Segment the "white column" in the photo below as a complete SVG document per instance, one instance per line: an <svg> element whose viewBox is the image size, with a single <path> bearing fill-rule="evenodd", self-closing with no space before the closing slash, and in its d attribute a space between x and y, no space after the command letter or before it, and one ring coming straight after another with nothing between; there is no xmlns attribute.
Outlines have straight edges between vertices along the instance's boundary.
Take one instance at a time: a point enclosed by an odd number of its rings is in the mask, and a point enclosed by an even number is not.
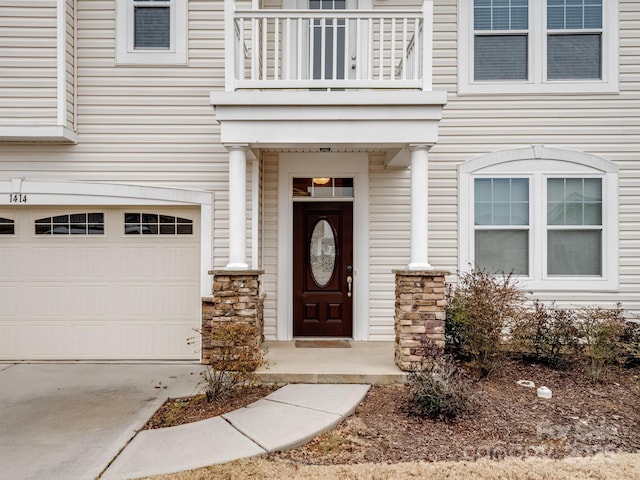
<svg viewBox="0 0 640 480"><path fill-rule="evenodd" d="M246 213L246 180L247 162L246 153L248 145L232 145L227 147L229 154L229 262L226 268L233 269L248 269L249 266L246 260L246 240L247 236Z"/></svg>
<svg viewBox="0 0 640 480"><path fill-rule="evenodd" d="M428 261L428 149L428 145L410 145L411 165L411 243L410 262L407 269L416 270L423 270L432 268Z"/></svg>

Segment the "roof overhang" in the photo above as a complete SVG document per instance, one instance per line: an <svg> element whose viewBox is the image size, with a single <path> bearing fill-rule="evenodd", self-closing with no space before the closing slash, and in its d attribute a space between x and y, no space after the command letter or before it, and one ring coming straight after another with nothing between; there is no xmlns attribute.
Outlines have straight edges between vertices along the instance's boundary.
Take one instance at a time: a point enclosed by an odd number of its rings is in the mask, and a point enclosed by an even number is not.
<svg viewBox="0 0 640 480"><path fill-rule="evenodd" d="M221 127L221 140L223 144L246 144L253 148L342 148L384 150L388 152L389 166L405 166L406 156L396 154L411 144L435 145L438 137L438 124L442 116L442 107L447 103L447 93L443 91L388 91L253 91L211 92L210 99Z"/></svg>

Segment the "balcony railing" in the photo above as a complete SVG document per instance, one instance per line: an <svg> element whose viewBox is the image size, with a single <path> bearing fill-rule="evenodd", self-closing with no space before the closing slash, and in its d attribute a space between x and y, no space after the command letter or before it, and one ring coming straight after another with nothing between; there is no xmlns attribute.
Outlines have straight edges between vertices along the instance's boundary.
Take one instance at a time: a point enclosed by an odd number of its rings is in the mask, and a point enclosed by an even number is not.
<svg viewBox="0 0 640 480"><path fill-rule="evenodd" d="M261 9L235 10L233 0L225 0L226 89L364 89L379 88L431 90L432 48L432 0L426 0L420 10L291 10Z"/></svg>

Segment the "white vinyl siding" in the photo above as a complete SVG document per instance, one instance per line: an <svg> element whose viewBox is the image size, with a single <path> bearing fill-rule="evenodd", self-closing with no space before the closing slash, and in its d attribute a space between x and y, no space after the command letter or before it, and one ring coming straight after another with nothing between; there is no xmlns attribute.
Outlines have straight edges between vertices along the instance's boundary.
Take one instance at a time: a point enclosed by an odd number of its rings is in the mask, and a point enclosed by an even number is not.
<svg viewBox="0 0 640 480"><path fill-rule="evenodd" d="M457 179L457 169L463 162L499 150L542 144L578 150L604 157L619 165L619 286L615 292L604 292L556 290L535 290L533 294L544 300L555 300L564 305L594 304L614 305L616 300L623 301L623 307L640 314L640 301L636 293L640 290L640 272L638 239L640 203L640 161L638 157L640 132L640 70L637 59L640 54L638 31L640 10L637 1L621 0L619 4L620 66L619 95L583 94L526 95L509 93L458 96L456 70L458 49L456 16L458 11L458 1L444 0L435 4L434 53L434 90L447 90L450 96L439 125L439 140L429 153L430 211L430 239L435 236L434 228L443 233L429 242L429 257L431 264L455 273L459 266L457 244L459 228L457 217L459 209Z"/></svg>
<svg viewBox="0 0 640 480"><path fill-rule="evenodd" d="M40 0L29 5L25 5L23 0L3 0L0 4L0 17L2 33L0 37L0 125L52 125L57 123L57 56L56 52L57 38L57 0Z"/></svg>
<svg viewBox="0 0 640 480"><path fill-rule="evenodd" d="M263 156L263 183L262 187L263 193L262 202L262 267L265 273L262 277L262 288L266 296L264 302L264 327L265 337L269 339L276 339L277 301L278 259L278 154L266 153Z"/></svg>
<svg viewBox="0 0 640 480"><path fill-rule="evenodd" d="M372 154L370 158L369 176L370 204L369 210L370 218L369 257L370 287L369 340L394 340L395 291L395 280L394 269L405 268L409 261L410 249L410 171L406 169L385 170L384 165L384 156Z"/></svg>

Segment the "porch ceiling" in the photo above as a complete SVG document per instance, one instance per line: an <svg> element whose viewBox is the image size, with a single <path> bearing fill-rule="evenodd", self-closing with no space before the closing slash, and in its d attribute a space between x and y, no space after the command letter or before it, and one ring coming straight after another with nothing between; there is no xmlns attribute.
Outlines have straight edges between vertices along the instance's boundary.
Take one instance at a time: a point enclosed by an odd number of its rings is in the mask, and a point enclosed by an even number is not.
<svg viewBox="0 0 640 480"><path fill-rule="evenodd" d="M447 96L445 91L310 91L236 91L232 92L211 92L210 100L221 126L221 139L223 144L247 144L253 148L267 149L273 151L306 151L315 152L330 148L332 152L349 151L386 152L393 155L409 144L423 144L432 145L437 142L437 128Z"/></svg>

